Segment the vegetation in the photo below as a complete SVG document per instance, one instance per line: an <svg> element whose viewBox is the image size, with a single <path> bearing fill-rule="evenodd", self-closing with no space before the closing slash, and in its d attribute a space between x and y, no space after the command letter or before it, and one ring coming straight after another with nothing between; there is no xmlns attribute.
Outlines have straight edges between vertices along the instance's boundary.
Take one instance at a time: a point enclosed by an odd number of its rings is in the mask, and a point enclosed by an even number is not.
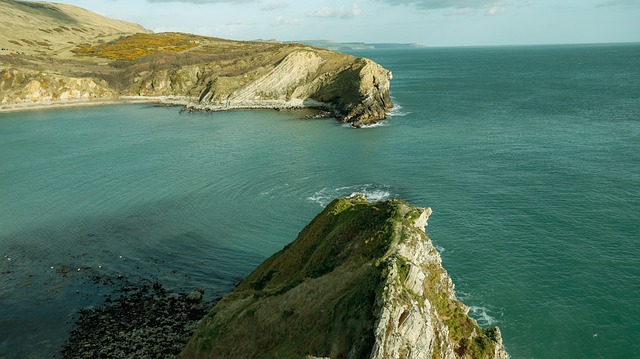
<svg viewBox="0 0 640 359"><path fill-rule="evenodd" d="M122 61L132 61L143 57L160 53L179 53L191 49L200 45L204 38L199 36L189 34L177 33L166 33L154 34L138 33L106 43L90 44L85 43L78 46L72 51L79 56L93 56Z"/></svg>
<svg viewBox="0 0 640 359"><path fill-rule="evenodd" d="M438 314L443 320L449 331L449 335L453 342L458 344L456 351L459 356L469 355L473 358L491 358L496 344L495 328L481 329L473 319L469 317L463 304L457 300L451 298L450 293L442 288L439 283L442 276L447 276L445 270L439 265L430 265L426 286L433 289L425 292L426 297L435 307Z"/></svg>
<svg viewBox="0 0 640 359"><path fill-rule="evenodd" d="M210 314L192 340L184 357L243 357L247 358L270 357L303 357L308 354L336 358L345 358L349 352L356 357L366 357L374 344L374 320L373 313L377 295L381 291L383 266L378 267L370 265L372 259L384 256L392 240L388 237L393 232L387 219L393 205L387 202L374 207L362 198L342 199L333 202L302 231L296 240L263 263L238 286L235 292L221 301ZM241 343L252 342L251 349Z"/></svg>

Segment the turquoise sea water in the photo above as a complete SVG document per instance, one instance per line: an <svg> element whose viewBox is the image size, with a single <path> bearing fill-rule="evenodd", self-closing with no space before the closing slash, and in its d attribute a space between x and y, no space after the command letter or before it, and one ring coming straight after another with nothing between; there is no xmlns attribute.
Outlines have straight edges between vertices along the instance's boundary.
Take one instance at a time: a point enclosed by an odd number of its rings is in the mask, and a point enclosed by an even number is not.
<svg viewBox="0 0 640 359"><path fill-rule="evenodd" d="M372 199L399 198L434 209L427 231L437 247L462 299L482 325L499 325L512 358L628 358L640 354L640 261L640 220L640 44L361 51L394 72L392 95L397 106L384 126L357 130L341 126L332 120L303 120L298 112L240 111L222 113L180 114L178 109L136 105L40 111L0 115L0 357L51 357L59 350L78 308L100 304L109 287L91 282L92 277L156 278L175 291L203 287L210 298L223 294L265 258L286 244L334 197L363 191Z"/></svg>

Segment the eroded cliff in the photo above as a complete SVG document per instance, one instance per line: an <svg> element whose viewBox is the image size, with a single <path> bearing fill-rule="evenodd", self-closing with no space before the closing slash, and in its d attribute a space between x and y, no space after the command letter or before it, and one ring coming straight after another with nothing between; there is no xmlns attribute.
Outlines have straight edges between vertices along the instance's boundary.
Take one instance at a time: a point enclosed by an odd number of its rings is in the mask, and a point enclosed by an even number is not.
<svg viewBox="0 0 640 359"><path fill-rule="evenodd" d="M443 267L438 253L423 230L431 209L416 208L398 200L372 203L359 196L337 199L326 207L299 235L296 240L265 261L232 292L220 301L206 317L182 354L183 358L261 358L265 357L298 358L312 357L351 358L507 358L498 328L481 329L467 314L468 310L455 296L453 283Z"/></svg>
<svg viewBox="0 0 640 359"><path fill-rule="evenodd" d="M340 121L359 125L383 120L392 105L389 95L390 72L370 60L299 44L283 44L267 42L242 42L178 33L151 34L137 25L109 19L69 5L1 0L0 24L9 24L0 35L0 111L22 106L63 103L67 101L84 101L129 98L145 99L149 101L183 105L190 110L223 110L243 108L268 108L273 109L311 107L329 111ZM15 21L26 16L30 21Z"/></svg>

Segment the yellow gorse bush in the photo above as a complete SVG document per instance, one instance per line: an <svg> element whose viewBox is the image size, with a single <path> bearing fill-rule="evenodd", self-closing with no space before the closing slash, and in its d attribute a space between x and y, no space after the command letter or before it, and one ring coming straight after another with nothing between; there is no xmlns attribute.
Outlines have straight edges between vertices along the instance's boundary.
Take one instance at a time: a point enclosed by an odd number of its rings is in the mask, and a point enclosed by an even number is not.
<svg viewBox="0 0 640 359"><path fill-rule="evenodd" d="M180 33L171 33L149 34L139 33L106 43L100 44L81 44L72 51L76 54L82 56L90 56L101 57L116 60L127 60L132 61L146 56L164 52L170 52L175 53L184 51L198 46L202 40L200 36Z"/></svg>

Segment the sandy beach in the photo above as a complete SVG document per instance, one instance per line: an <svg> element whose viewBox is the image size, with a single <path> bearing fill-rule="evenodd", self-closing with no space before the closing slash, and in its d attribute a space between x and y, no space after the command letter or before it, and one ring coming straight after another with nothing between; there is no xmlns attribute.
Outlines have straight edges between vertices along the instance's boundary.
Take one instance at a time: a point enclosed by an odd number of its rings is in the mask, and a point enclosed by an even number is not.
<svg viewBox="0 0 640 359"><path fill-rule="evenodd" d="M70 100L43 101L33 102L25 102L13 104L6 104L0 105L0 113L53 109L63 108L82 107L106 105L129 104L159 104L171 106L183 106L189 103L189 99L184 97L172 97L160 96L156 97L150 96L123 96L115 98Z"/></svg>

